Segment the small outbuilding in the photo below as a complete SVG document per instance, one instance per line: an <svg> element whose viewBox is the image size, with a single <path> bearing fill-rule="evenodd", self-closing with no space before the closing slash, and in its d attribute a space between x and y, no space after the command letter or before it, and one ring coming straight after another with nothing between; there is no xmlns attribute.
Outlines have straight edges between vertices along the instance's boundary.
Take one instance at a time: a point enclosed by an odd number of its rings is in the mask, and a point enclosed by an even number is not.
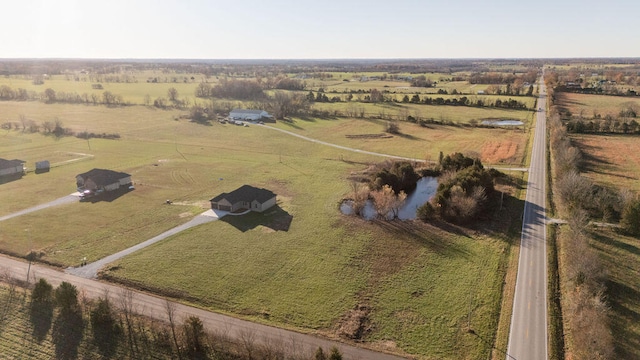
<svg viewBox="0 0 640 360"><path fill-rule="evenodd" d="M248 185L244 185L239 188L229 193L223 193L215 197L210 200L212 209L233 212L245 209L257 212L262 212L270 208L276 204L276 194L269 190L262 188L258 188Z"/></svg>
<svg viewBox="0 0 640 360"><path fill-rule="evenodd" d="M229 114L229 119L232 120L250 121L254 122L261 121L265 121L269 122L273 121L273 116L266 111L262 110L238 109L233 109Z"/></svg>
<svg viewBox="0 0 640 360"><path fill-rule="evenodd" d="M39 161L34 164L36 165L35 170L36 174L47 172L51 171L50 170L50 162L47 160L42 160L44 161Z"/></svg>
<svg viewBox="0 0 640 360"><path fill-rule="evenodd" d="M8 160L0 158L0 178L19 178L23 176L25 172L25 166L24 168L25 161L19 160L18 159Z"/></svg>
<svg viewBox="0 0 640 360"><path fill-rule="evenodd" d="M82 193L97 193L117 190L125 187L128 189L132 184L131 175L126 173L103 169L95 168L87 172L76 176L77 190Z"/></svg>

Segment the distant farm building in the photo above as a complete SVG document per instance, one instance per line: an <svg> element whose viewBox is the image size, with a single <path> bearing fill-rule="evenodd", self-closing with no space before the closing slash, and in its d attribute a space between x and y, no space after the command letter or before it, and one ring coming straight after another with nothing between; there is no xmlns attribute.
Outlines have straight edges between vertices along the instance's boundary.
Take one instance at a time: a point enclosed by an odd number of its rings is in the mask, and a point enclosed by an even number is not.
<svg viewBox="0 0 640 360"><path fill-rule="evenodd" d="M273 122L273 116L268 114L268 112L263 110L238 109L237 109L233 109L229 114L229 119L232 120L249 121L253 122L262 121Z"/></svg>
<svg viewBox="0 0 640 360"><path fill-rule="evenodd" d="M123 188L128 189L132 184L131 175L126 173L94 168L87 172L76 176L77 190L84 194L97 194L103 192L114 191Z"/></svg>
<svg viewBox="0 0 640 360"><path fill-rule="evenodd" d="M257 212L263 212L276 204L276 194L266 189L258 188L248 185L244 185L239 188L229 193L223 193L215 197L210 200L212 209L215 210L220 210L233 212L245 209Z"/></svg>
<svg viewBox="0 0 640 360"><path fill-rule="evenodd" d="M16 179L20 178L24 175L25 171L24 165L25 161L19 160L18 159L8 160L0 158L0 178L4 180L10 179Z"/></svg>

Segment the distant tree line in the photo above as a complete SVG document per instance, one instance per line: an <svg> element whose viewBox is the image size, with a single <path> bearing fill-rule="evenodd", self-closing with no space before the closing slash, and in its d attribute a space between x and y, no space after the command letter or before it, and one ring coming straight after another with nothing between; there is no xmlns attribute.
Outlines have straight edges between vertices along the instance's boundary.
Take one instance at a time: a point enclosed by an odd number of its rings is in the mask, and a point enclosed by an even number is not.
<svg viewBox="0 0 640 360"><path fill-rule="evenodd" d="M56 117L51 121L43 121L39 123L32 119L30 119L23 115L19 115L19 121L15 122L7 121L1 124L0 123L0 128L4 130L13 130L31 133L36 133L40 132L45 135L52 136L59 138L65 136L75 136L84 139L98 138L105 139L120 139L120 135L116 133L96 133L85 131L76 133L71 129L66 127L65 128L60 118Z"/></svg>
<svg viewBox="0 0 640 360"><path fill-rule="evenodd" d="M115 94L109 91L105 91L101 94L92 93L90 94L86 93L80 94L73 92L56 91L50 88L46 88L43 92L29 91L22 88L15 89L3 84L0 88L0 100L9 101L41 101L45 103L63 103L80 104L103 105L112 106L129 105L123 99L121 95Z"/></svg>

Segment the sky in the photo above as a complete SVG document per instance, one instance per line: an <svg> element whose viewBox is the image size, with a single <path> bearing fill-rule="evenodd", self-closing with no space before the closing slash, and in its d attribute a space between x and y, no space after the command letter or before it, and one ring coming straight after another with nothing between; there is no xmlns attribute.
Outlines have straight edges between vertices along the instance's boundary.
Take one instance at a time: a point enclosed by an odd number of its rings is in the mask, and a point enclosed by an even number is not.
<svg viewBox="0 0 640 360"><path fill-rule="evenodd" d="M0 58L213 59L352 59L449 58L561 58L584 57L640 57L640 0L554 0L525 1L517 0L386 0L154 0L0 0Z"/></svg>

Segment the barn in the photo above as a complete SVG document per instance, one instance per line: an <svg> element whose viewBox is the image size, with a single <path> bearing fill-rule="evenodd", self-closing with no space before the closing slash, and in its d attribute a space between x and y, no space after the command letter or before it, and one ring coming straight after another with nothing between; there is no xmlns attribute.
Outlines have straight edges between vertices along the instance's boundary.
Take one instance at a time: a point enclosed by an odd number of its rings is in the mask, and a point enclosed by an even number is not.
<svg viewBox="0 0 640 360"><path fill-rule="evenodd" d="M270 121L274 118L266 111L262 110L238 109L233 109L229 114L229 119L231 120L250 121L254 122L259 121Z"/></svg>
<svg viewBox="0 0 640 360"><path fill-rule="evenodd" d="M103 169L95 168L83 174L78 174L76 177L77 188L79 192L89 192L98 193L106 191L114 191L124 187L128 188L132 184L131 175L126 173Z"/></svg>
<svg viewBox="0 0 640 360"><path fill-rule="evenodd" d="M215 197L210 200L212 209L215 210L220 210L233 212L246 209L257 212L263 212L276 204L276 194L269 190L261 188L257 188L249 185L244 185L239 188L229 193L223 193Z"/></svg>

